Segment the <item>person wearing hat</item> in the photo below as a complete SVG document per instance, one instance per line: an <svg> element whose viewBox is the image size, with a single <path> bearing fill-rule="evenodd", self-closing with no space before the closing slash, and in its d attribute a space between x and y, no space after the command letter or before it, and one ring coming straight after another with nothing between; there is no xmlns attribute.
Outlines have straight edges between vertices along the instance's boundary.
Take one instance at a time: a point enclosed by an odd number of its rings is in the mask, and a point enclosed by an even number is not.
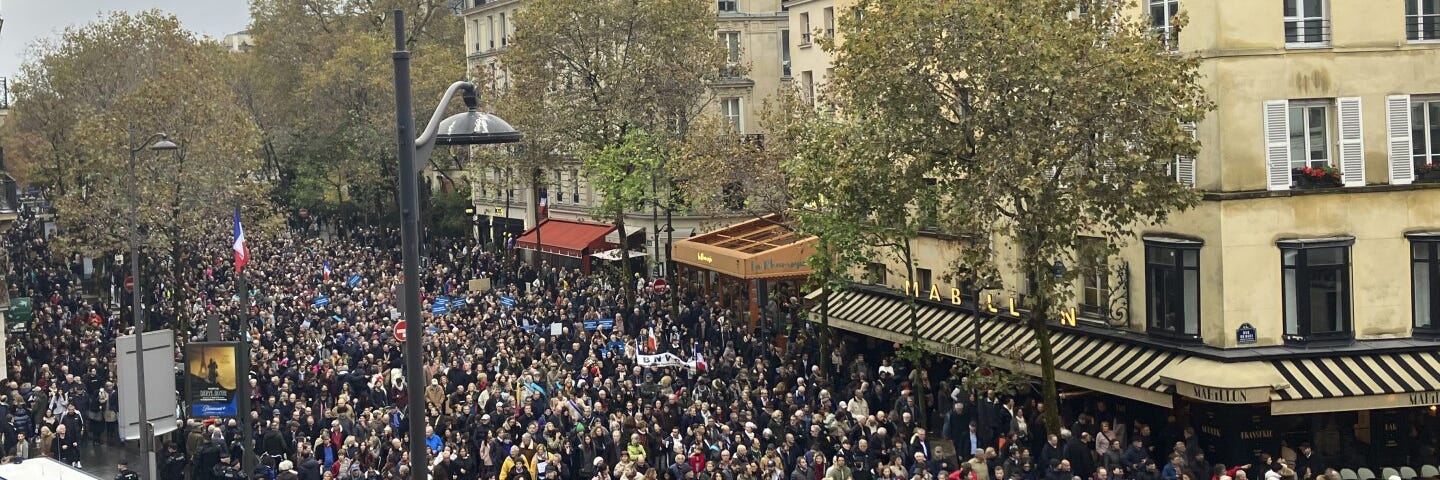
<svg viewBox="0 0 1440 480"><path fill-rule="evenodd" d="M114 478L116 480L141 480L138 474L128 468L128 463L124 461L120 461L117 466L118 471Z"/></svg>

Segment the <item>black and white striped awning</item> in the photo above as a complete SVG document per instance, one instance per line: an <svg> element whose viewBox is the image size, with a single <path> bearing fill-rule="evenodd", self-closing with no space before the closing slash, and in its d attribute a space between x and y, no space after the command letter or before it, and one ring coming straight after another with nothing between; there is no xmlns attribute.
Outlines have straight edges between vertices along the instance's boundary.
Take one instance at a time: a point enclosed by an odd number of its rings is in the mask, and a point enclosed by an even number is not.
<svg viewBox="0 0 1440 480"><path fill-rule="evenodd" d="M1290 388L1279 390L1272 396L1272 412L1276 414L1290 414L1433 405L1440 404L1440 351L1432 350L1418 352L1277 360L1272 362L1281 375L1288 381Z"/></svg>
<svg viewBox="0 0 1440 480"><path fill-rule="evenodd" d="M910 315L912 304L899 294L859 289L836 292L830 296L828 316L832 326L872 337L903 343L917 337L938 353L959 357L981 353L997 365L1035 375L1039 374L1040 353L1033 330L1015 319L989 315L977 316L973 310L918 301L913 303L914 317ZM1056 366L1057 380L1064 383L1132 398L1167 407L1173 405L1169 385L1161 382L1160 373L1166 366L1183 359L1183 355L1129 342L1067 330L1052 329L1050 335ZM818 302L810 314L811 321L820 322L824 306Z"/></svg>

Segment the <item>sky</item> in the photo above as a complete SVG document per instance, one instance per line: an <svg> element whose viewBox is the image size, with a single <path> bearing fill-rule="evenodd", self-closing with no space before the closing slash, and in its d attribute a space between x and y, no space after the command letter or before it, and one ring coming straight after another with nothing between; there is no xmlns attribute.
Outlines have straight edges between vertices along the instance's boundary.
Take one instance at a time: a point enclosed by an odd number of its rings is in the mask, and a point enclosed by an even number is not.
<svg viewBox="0 0 1440 480"><path fill-rule="evenodd" d="M157 9L175 14L185 28L202 35L219 38L245 29L249 22L248 0L0 0L0 16L5 20L0 29L0 77L13 77L25 59L25 52L36 40L56 38L66 27L83 25L94 21L105 12L120 10L134 12Z"/></svg>

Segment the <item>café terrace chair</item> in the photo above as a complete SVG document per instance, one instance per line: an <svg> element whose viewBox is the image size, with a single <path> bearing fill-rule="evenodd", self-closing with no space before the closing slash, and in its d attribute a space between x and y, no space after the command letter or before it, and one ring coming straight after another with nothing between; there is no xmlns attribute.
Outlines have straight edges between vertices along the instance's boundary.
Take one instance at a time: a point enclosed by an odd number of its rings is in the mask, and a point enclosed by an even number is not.
<svg viewBox="0 0 1440 480"><path fill-rule="evenodd" d="M1362 467L1357 470L1358 480L1375 480L1376 476L1373 471L1366 467Z"/></svg>
<svg viewBox="0 0 1440 480"><path fill-rule="evenodd" d="M1399 474L1402 480L1415 480L1418 476L1416 470L1409 466L1403 466L1399 468Z"/></svg>
<svg viewBox="0 0 1440 480"><path fill-rule="evenodd" d="M1340 476L1342 480L1358 480L1357 474L1353 469L1345 468L1340 470Z"/></svg>

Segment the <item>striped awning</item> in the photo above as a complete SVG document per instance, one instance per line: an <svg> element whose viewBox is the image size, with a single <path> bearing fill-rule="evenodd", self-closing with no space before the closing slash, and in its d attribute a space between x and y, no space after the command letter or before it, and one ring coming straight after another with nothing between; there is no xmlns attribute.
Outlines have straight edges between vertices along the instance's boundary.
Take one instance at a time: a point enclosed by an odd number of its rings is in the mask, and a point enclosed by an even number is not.
<svg viewBox="0 0 1440 480"><path fill-rule="evenodd" d="M998 366L1007 367L1033 375L1039 375L1040 352L1032 329L1012 318L979 316L969 309L941 306L925 302L914 302L915 314L913 322L910 313L911 304L899 295L866 290L847 290L832 294L829 306L830 325L860 334L901 343L911 341L912 333L936 352L958 357L972 356L978 351ZM1056 380L1064 383L1131 398L1166 407L1173 405L1169 385L1161 383L1160 372L1172 363L1184 359L1183 355L1120 340L1052 328L1050 335L1056 366ZM823 306L818 304L811 312L810 320L820 322Z"/></svg>
<svg viewBox="0 0 1440 480"><path fill-rule="evenodd" d="M1271 362L1292 387L1276 391L1272 398L1272 414L1294 414L1432 405L1440 404L1440 351L1431 350L1407 353L1360 355L1278 360Z"/></svg>

